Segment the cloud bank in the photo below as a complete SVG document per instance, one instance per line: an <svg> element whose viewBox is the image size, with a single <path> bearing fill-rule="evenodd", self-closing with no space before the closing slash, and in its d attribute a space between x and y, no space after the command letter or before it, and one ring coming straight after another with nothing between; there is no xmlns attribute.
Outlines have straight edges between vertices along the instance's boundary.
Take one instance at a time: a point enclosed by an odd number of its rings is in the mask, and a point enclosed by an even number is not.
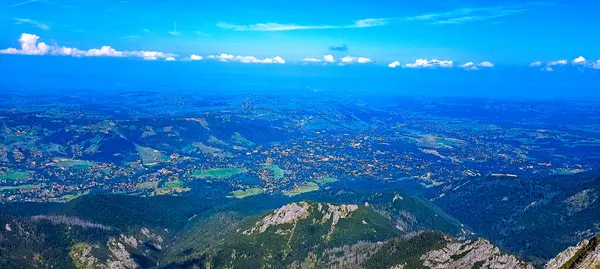
<svg viewBox="0 0 600 269"><path fill-rule="evenodd" d="M239 56L241 55L236 56L229 54L221 54L219 55L210 55L206 58L211 59L218 60L222 62L232 62L249 63L272 64L285 64L286 62L282 57L278 56L271 58L265 58L261 59L253 56Z"/></svg>
<svg viewBox="0 0 600 269"><path fill-rule="evenodd" d="M403 65L404 68L420 68L435 67L439 67L446 68L453 67L453 61L441 60L431 59L433 60L422 59L418 59L413 63L411 63Z"/></svg>
<svg viewBox="0 0 600 269"><path fill-rule="evenodd" d="M344 56L346 57L342 57L338 63L342 65L347 64L363 64L375 62L371 59L366 57L364 57ZM326 55L321 58L304 58L301 62L308 63L335 63L337 62L334 57L333 55Z"/></svg>
<svg viewBox="0 0 600 269"><path fill-rule="evenodd" d="M494 64L488 61L483 61L478 64L476 64L472 62L468 62L458 66L460 67L467 70L478 70L484 68L493 68L494 66Z"/></svg>
<svg viewBox="0 0 600 269"><path fill-rule="evenodd" d="M363 57L358 57L346 56L341 59L341 63L348 64L356 63L361 64L369 63L373 62L373 60L369 58Z"/></svg>
<svg viewBox="0 0 600 269"><path fill-rule="evenodd" d="M403 68L415 69L424 68L451 68L455 67L453 60L440 60L434 59L430 60L424 59L416 59L415 62L402 65L398 60L388 64L388 68L396 68L400 66ZM491 68L495 65L488 61L484 61L477 64L472 62L468 62L464 64L457 66L467 70L478 70L482 68Z"/></svg>
<svg viewBox="0 0 600 269"><path fill-rule="evenodd" d="M61 56L84 57L134 57L141 58L148 60L166 59L175 58L175 54L152 51L119 51L109 46L103 46L99 49L80 50L81 49L55 45L50 46L43 42L39 42L40 37L33 34L23 33L18 41L20 44L20 48L11 48L0 50L0 54L34 55L54 55Z"/></svg>
<svg viewBox="0 0 600 269"><path fill-rule="evenodd" d="M544 71L551 72L555 70L555 68L567 66L569 65L569 61L565 59L557 60L544 63L537 61L530 63L530 67L536 68L540 68L540 70ZM583 68L600 69L600 60L595 61L589 61L585 59L582 55L570 61L572 67L576 67Z"/></svg>

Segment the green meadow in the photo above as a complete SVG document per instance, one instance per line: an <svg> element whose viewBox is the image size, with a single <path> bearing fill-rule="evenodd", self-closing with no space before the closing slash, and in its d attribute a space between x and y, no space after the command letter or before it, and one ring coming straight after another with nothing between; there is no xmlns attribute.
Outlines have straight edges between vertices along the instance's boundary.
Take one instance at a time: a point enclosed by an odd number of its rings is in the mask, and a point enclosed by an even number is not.
<svg viewBox="0 0 600 269"><path fill-rule="evenodd" d="M284 194L291 197L294 196L309 192L316 191L320 189L318 184L314 182L308 182L308 183L304 185L300 185L290 191L284 191Z"/></svg>
<svg viewBox="0 0 600 269"><path fill-rule="evenodd" d="M196 178L203 179L211 178L214 179L226 179L232 177L232 176L245 173L245 171L241 168L217 168L215 169L201 170L197 170L193 172L192 176Z"/></svg>
<svg viewBox="0 0 600 269"><path fill-rule="evenodd" d="M232 193L234 197L239 199L251 196L258 195L264 193L264 189L260 188L249 188L251 189L241 190L237 190L232 192Z"/></svg>

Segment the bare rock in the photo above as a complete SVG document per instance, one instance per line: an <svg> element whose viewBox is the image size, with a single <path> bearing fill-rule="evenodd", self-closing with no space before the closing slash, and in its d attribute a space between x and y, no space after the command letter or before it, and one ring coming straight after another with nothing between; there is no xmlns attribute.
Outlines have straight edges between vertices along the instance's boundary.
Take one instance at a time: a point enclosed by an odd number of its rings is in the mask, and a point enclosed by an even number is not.
<svg viewBox="0 0 600 269"><path fill-rule="evenodd" d="M431 251L423 255L421 259L424 263L424 265L433 269L442 269L451 268L455 269L464 268L470 268L476 264L480 268L516 269L520 268L533 269L533 266L525 263L519 260L514 256L502 253L498 248L494 246L487 240L480 238L474 241L456 242L450 243L443 248L438 250Z"/></svg>

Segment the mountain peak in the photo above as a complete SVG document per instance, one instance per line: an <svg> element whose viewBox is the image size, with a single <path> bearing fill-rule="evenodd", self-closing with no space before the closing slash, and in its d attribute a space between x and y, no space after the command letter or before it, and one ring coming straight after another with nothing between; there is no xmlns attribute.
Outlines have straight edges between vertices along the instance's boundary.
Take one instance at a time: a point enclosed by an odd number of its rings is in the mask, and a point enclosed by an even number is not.
<svg viewBox="0 0 600 269"><path fill-rule="evenodd" d="M354 204L342 204L338 205L326 203L318 203L306 201L300 201L287 204L273 211L260 220L251 228L242 232L243 234L247 235L255 233L264 233L268 228L286 224L292 224L294 229L298 221L307 219L312 217L312 224L327 224L331 219L331 227L328 236L335 230L336 225L340 219L345 219L351 217L353 212L357 211L359 207ZM277 229L277 233L284 233L281 229ZM362 224L366 224L366 220L362 220Z"/></svg>
<svg viewBox="0 0 600 269"><path fill-rule="evenodd" d="M600 268L600 235L588 240L583 240L576 245L568 248L549 261L544 268L546 269L569 268L577 269L596 268Z"/></svg>
<svg viewBox="0 0 600 269"><path fill-rule="evenodd" d="M498 247L492 245L489 241L479 237L478 239L465 241L457 241L448 244L443 248L431 251L423 255L421 258L426 266L433 269L454 268L469 268L477 264L481 268L506 268L515 269L519 268L528 269L533 269L533 266L525 263L519 260L514 256L507 254L501 252Z"/></svg>

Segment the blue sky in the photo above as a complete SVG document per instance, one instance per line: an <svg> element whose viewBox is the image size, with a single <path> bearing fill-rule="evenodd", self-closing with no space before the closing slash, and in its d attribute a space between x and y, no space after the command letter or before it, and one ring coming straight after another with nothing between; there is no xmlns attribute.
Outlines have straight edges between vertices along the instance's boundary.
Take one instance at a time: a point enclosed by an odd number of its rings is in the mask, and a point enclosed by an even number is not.
<svg viewBox="0 0 600 269"><path fill-rule="evenodd" d="M326 1L233 1L229 0L209 1L144 1L130 0L118 1L30 0L5 0L0 5L0 48L19 47L18 40L23 32L37 35L40 41L52 46L61 46L86 50L108 46L118 51L154 51L177 55L177 59L188 57L193 53L202 56L228 54L254 57L261 59L279 56L289 62L310 58L320 59L329 53L338 61L345 56L368 58L374 62L388 64L398 60L402 65L419 59L433 59L453 61L455 65L473 62L489 61L497 65L527 65L535 61L547 62L564 59L570 61L582 55L588 61L600 60L600 35L596 34L600 24L597 18L600 2L595 0L570 1L552 0L530 1L488 1L440 0L400 1L340 0ZM330 50L346 45L347 51Z"/></svg>

